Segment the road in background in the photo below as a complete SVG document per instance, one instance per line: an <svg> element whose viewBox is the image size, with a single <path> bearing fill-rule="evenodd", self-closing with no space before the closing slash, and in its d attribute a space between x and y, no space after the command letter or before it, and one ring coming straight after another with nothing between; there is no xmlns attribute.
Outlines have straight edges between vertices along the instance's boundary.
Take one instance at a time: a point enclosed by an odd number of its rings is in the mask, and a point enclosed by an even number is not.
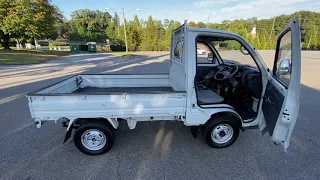
<svg viewBox="0 0 320 180"><path fill-rule="evenodd" d="M319 78L320 66L320 52L303 52L301 88L301 106L299 116L287 155L283 151L282 146L275 146L267 135L262 137L258 130L248 130L244 133L240 133L239 139L232 146L225 149L211 149L201 137L193 139L189 128L184 126L181 122L139 122L135 130L129 130L125 122L120 122L120 129L116 131L116 141L112 149L106 154L99 156L88 156L78 151L70 139L66 144L62 144L65 133L65 128L61 128L60 124L46 123L41 129L36 129L30 115L25 94L29 92L48 85L77 73L169 73L168 53L147 52L141 54L142 58L129 59L113 56L109 54L77 54L40 64L23 66L0 66L0 179L130 179L287 179L318 179L320 175L320 123L318 118L320 114L320 82ZM273 61L273 51L260 51L270 68Z"/></svg>

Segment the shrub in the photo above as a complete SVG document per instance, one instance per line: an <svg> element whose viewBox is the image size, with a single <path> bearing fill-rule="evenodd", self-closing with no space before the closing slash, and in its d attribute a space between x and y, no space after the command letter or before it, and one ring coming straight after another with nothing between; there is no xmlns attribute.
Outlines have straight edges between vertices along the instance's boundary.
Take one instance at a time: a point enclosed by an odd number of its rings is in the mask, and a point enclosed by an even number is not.
<svg viewBox="0 0 320 180"><path fill-rule="evenodd" d="M126 49L126 47L122 45L111 45L110 47L111 51L125 51Z"/></svg>
<svg viewBox="0 0 320 180"><path fill-rule="evenodd" d="M97 46L97 52L105 52L109 50L105 47L99 46Z"/></svg>
<svg viewBox="0 0 320 180"><path fill-rule="evenodd" d="M54 42L56 41L52 42L49 44L52 46L66 46L70 45L66 42Z"/></svg>

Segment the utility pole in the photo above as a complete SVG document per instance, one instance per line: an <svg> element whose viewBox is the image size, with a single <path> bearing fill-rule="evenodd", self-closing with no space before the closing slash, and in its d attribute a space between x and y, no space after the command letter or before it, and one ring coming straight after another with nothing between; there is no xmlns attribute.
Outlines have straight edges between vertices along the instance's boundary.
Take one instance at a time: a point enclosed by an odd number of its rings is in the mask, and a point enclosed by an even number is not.
<svg viewBox="0 0 320 180"><path fill-rule="evenodd" d="M272 32L274 28L275 22L276 17L275 16L273 23L272 28L270 32L269 40L271 40Z"/></svg>
<svg viewBox="0 0 320 180"><path fill-rule="evenodd" d="M123 25L124 23L124 31L125 39L126 53L128 53L128 44L127 40L126 25L125 14L130 11L135 10L140 11L140 9L131 9L125 12L124 8L122 8L122 12L120 12L114 9L109 8L105 8L105 10L109 10L109 9L119 13L122 14L124 22ZM121 23L118 23L118 29L120 29L119 27L121 26L119 24ZM119 35L119 30L118 31L118 37Z"/></svg>
<svg viewBox="0 0 320 180"><path fill-rule="evenodd" d="M124 8L122 8L122 12L124 23L124 29L125 41L126 49L126 53L128 53L128 48L127 37L126 33L127 35L126 30L126 24L125 15Z"/></svg>
<svg viewBox="0 0 320 180"><path fill-rule="evenodd" d="M209 16L208 14L207 26L208 29L209 27Z"/></svg>

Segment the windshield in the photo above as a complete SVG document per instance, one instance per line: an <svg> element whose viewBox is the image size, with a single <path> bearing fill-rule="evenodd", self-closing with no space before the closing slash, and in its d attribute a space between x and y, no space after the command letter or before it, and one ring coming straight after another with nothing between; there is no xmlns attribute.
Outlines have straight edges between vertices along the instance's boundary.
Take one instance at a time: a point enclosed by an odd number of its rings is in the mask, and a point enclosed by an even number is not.
<svg viewBox="0 0 320 180"><path fill-rule="evenodd" d="M212 44L217 51L224 62L234 63L250 65L251 66L256 67L256 65L253 59L249 54L247 55L243 54L240 50L241 45L238 41L234 40L226 40L222 41L213 41Z"/></svg>

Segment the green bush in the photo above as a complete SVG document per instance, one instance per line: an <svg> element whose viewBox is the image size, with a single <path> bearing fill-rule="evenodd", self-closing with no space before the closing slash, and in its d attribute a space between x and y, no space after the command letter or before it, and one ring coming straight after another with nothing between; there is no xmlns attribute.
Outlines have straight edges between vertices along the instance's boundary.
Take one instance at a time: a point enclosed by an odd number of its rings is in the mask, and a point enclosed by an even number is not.
<svg viewBox="0 0 320 180"><path fill-rule="evenodd" d="M122 45L111 45L110 47L111 51L125 51L126 49L126 47Z"/></svg>
<svg viewBox="0 0 320 180"><path fill-rule="evenodd" d="M66 42L54 42L56 41L52 42L49 44L52 46L66 46L70 45Z"/></svg>
<svg viewBox="0 0 320 180"><path fill-rule="evenodd" d="M97 46L97 52L107 52L109 50L105 47Z"/></svg>
<svg viewBox="0 0 320 180"><path fill-rule="evenodd" d="M101 52L105 50L101 47L99 46L97 46L96 50L97 52Z"/></svg>

